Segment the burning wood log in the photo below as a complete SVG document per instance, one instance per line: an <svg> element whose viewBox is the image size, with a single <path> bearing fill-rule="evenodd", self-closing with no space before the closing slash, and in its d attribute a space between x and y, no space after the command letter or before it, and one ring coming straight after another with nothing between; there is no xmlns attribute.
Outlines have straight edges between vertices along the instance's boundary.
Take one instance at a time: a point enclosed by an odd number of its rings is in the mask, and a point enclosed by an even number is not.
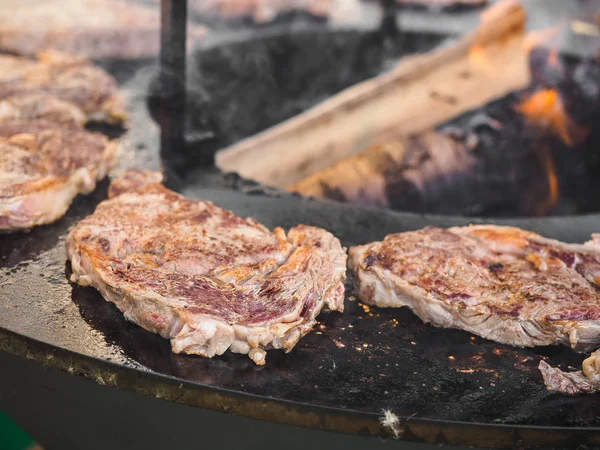
<svg viewBox="0 0 600 450"><path fill-rule="evenodd" d="M405 58L391 71L350 88L307 111L266 131L225 149L216 155L216 166L225 171L235 171L248 178L279 187L288 186L351 155L366 149L371 144L388 140L392 136L406 136L424 131L476 106L527 85L529 77L522 41L526 14L516 1L504 1L484 11L480 25L472 32L453 45L426 54ZM502 77L496 77L495 67L502 67Z"/></svg>
<svg viewBox="0 0 600 450"><path fill-rule="evenodd" d="M600 156L597 151L600 133L592 127L600 115L600 67L598 55L578 62L540 47L532 52L530 59L533 86L469 112L431 131L413 137L394 140L344 160L292 186L290 190L306 195L409 211L469 215L544 215L550 213L587 212L599 208L600 181Z"/></svg>

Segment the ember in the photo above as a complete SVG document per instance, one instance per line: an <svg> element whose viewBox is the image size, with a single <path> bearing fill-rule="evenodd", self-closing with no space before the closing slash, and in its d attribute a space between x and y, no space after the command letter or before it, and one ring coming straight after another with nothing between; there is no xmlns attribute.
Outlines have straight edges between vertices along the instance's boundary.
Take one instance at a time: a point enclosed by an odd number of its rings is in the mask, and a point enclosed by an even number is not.
<svg viewBox="0 0 600 450"><path fill-rule="evenodd" d="M556 171L552 157L547 153L545 153L543 159L543 166L547 175L548 189L548 194L547 198L536 206L536 215L541 216L545 215L555 207L559 197L558 182Z"/></svg>

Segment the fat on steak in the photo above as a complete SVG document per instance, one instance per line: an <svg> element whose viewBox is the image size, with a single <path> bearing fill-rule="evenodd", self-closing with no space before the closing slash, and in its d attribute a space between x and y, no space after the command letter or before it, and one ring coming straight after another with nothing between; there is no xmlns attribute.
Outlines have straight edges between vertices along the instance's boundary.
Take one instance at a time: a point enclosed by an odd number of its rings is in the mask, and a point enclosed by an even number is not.
<svg viewBox="0 0 600 450"><path fill-rule="evenodd" d="M60 126L54 123L38 121L34 122L13 121L0 124L0 231L17 231L52 222L63 216L77 193L89 193L95 188L97 180L103 179L115 161L116 143L110 141L103 135L86 131L74 126Z"/></svg>
<svg viewBox="0 0 600 450"><path fill-rule="evenodd" d="M208 201L189 199L165 188L156 174L127 170L111 184L109 199L99 204L94 213L80 222L68 235L66 245L73 272L71 280L83 286L91 285L122 311L126 319L171 341L172 351L212 357L228 351L247 355L257 364L264 364L267 349L283 349L288 353L316 323L316 317L326 303L330 310L343 311L346 254L338 239L323 229L305 225L294 226L286 233L280 228L270 231L253 218L242 218Z"/></svg>
<svg viewBox="0 0 600 450"><path fill-rule="evenodd" d="M600 390L600 350L597 350L582 362L582 371L566 372L553 367L543 360L540 361L539 366L545 384L548 390L555 391L566 394L571 395L586 393L593 393Z"/></svg>
<svg viewBox="0 0 600 450"><path fill-rule="evenodd" d="M596 348L600 342L600 246L592 241L583 245L562 243L518 228L486 225L444 229L429 227L416 231L388 235L383 241L350 248L349 266L355 274L360 298L364 303L384 307L409 307L423 321L441 327L462 329L501 343L527 347L563 344L582 351Z"/></svg>
<svg viewBox="0 0 600 450"><path fill-rule="evenodd" d="M84 59L55 51L47 51L40 54L37 60L10 55L0 55L0 116L10 119L33 119L56 120L58 110L58 117L71 116L68 120L77 123L82 121L82 115L88 120L102 121L109 123L122 123L126 118L124 99L119 94L117 83L112 76Z"/></svg>

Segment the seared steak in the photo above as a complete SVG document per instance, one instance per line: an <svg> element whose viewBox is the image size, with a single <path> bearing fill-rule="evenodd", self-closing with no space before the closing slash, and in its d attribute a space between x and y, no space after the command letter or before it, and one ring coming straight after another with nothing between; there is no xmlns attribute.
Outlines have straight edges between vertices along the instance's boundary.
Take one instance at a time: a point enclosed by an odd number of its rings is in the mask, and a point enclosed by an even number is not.
<svg viewBox="0 0 600 450"><path fill-rule="evenodd" d="M88 120L95 120L113 123L122 122L125 118L124 100L119 96L117 84L113 77L83 59L52 51L41 53L37 60L7 55L0 55L0 100L10 100L14 109L31 111L28 113L12 112L13 116L22 115L29 118L32 111L37 111L37 119L52 119L56 113L50 113L48 118L41 113L47 108L48 96L73 104L69 114L74 117L85 113ZM54 111L59 107L61 116L65 114L65 105L56 106L55 102L50 109ZM81 112L74 112L72 108L78 108ZM27 96L27 100L15 100ZM31 105L35 101L40 103Z"/></svg>
<svg viewBox="0 0 600 450"><path fill-rule="evenodd" d="M87 193L94 189L97 181L105 177L115 158L115 144L110 142L102 135L85 131L73 126L60 126L51 123L39 122L14 122L0 123L0 231L14 231L52 222L63 216L77 193Z"/></svg>
<svg viewBox="0 0 600 450"><path fill-rule="evenodd" d="M220 17L227 19L242 18L249 18L256 23L267 23L272 21L284 14L297 11L301 11L315 17L327 18L331 5L331 0L239 0L235 1L227 0L190 0L190 10L194 13L202 15L205 14L217 13ZM350 0L343 0L347 2Z"/></svg>
<svg viewBox="0 0 600 450"><path fill-rule="evenodd" d="M108 58L150 58L158 56L160 40L160 9L139 2L122 0L27 0L23 2L0 2L0 50L27 56L34 56L42 51L53 49L66 52L93 59ZM190 44L205 34L206 28L189 23L188 30Z"/></svg>
<svg viewBox="0 0 600 450"><path fill-rule="evenodd" d="M572 395L582 393L593 393L600 390L600 350L597 350L584 360L582 366L582 371L568 372L564 372L559 369L554 368L544 361L540 361L539 368L542 374L546 387L550 390Z"/></svg>
<svg viewBox="0 0 600 450"><path fill-rule="evenodd" d="M69 102L58 98L52 95L41 92L32 92L5 98L0 94L0 122L4 122L16 120L46 120L59 123L70 123L82 126L87 120L85 115L81 109Z"/></svg>
<svg viewBox="0 0 600 450"><path fill-rule="evenodd" d="M80 222L67 237L67 251L73 270L71 281L97 288L105 299L116 304L127 319L170 340L173 352L196 354L208 357L223 354L226 350L247 355L257 364L264 364L267 349L290 350L317 323L315 319L325 304L332 310L343 310L346 255L337 238L323 229L304 225L293 227L287 234L280 227L271 232L252 218L242 218L207 201L188 199L158 184L157 176L129 170L115 180L110 189L111 198L101 203L93 214Z"/></svg>
<svg viewBox="0 0 600 450"><path fill-rule="evenodd" d="M360 299L365 303L385 307L408 306L424 321L440 327L459 328L498 342L520 346L541 346L555 344L565 344L579 350L589 349L600 344L600 247L590 242L584 245L568 244L542 237L537 234L510 227L484 225L444 229L430 227L417 231L389 235L382 241L351 248L349 265L356 275Z"/></svg>
<svg viewBox="0 0 600 450"><path fill-rule="evenodd" d="M396 0L397 3L401 5L420 6L434 10L439 9L448 9L463 8L478 7L485 6L488 2L488 0Z"/></svg>

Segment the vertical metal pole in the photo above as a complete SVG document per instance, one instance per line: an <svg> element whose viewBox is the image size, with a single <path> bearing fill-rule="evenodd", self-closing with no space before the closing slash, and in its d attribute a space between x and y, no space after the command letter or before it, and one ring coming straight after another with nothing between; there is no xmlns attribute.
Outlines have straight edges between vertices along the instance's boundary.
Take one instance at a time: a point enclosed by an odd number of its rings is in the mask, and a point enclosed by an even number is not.
<svg viewBox="0 0 600 450"><path fill-rule="evenodd" d="M161 156L168 168L172 169L177 159L177 152L183 152L185 141L184 131L186 94L185 90L186 82L186 47L187 25L187 0L161 0L161 41L159 61L160 67L159 82L160 90L159 95L160 101L159 122L161 130Z"/></svg>
<svg viewBox="0 0 600 450"><path fill-rule="evenodd" d="M385 41L387 41L396 39L399 35L399 31L397 19L397 12L396 4L395 0L380 0L380 3L382 11L382 19L380 27L380 30Z"/></svg>

